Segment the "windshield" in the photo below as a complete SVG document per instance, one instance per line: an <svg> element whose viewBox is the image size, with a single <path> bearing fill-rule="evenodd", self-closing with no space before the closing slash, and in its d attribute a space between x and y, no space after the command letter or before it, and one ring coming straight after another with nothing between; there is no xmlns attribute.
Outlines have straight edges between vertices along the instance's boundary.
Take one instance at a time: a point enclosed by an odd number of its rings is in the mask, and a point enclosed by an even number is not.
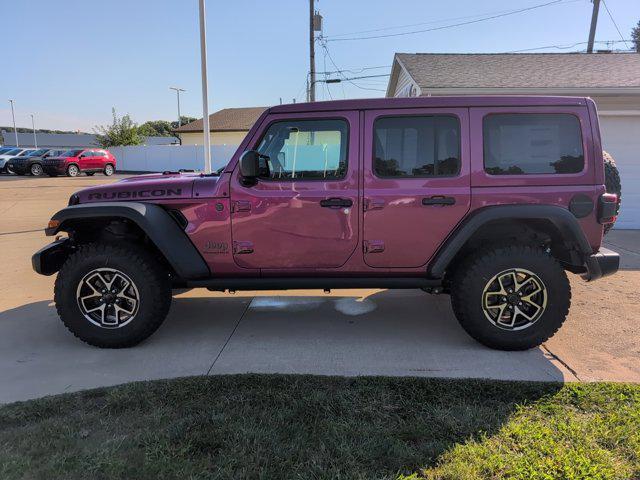
<svg viewBox="0 0 640 480"><path fill-rule="evenodd" d="M35 151L34 151L27 154L26 156L30 157L41 156L45 154L48 150L49 149L40 149Z"/></svg>
<svg viewBox="0 0 640 480"><path fill-rule="evenodd" d="M60 155L62 157L76 157L81 154L83 150L81 148L80 150L76 149L74 150L69 150Z"/></svg>
<svg viewBox="0 0 640 480"><path fill-rule="evenodd" d="M27 156L31 153L35 151L33 150L24 150L23 152L17 155L17 156L24 157L22 156Z"/></svg>
<svg viewBox="0 0 640 480"><path fill-rule="evenodd" d="M18 148L14 148L4 153L7 155L15 155L19 154L22 150L23 149Z"/></svg>
<svg viewBox="0 0 640 480"><path fill-rule="evenodd" d="M12 148L8 148L4 147L6 148L0 148L0 155L6 154L12 150L14 149Z"/></svg>

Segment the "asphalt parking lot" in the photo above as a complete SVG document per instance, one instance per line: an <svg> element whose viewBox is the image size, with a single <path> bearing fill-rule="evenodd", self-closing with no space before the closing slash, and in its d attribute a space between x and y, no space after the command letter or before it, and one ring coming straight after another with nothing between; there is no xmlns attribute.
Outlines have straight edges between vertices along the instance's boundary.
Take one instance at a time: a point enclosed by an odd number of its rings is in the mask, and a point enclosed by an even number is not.
<svg viewBox="0 0 640 480"><path fill-rule="evenodd" d="M595 381L600 380L640 382L640 231L615 231L607 237L609 247L623 254L623 272L589 285L572 275L573 296L570 316L560 332L542 347L525 352L499 352L488 349L471 340L457 324L446 296L430 296L420 291L334 290L330 295L319 291L240 293L234 295L195 290L175 296L169 316L159 331L143 344L126 350L103 350L85 345L73 337L59 321L52 302L53 277L42 277L31 271L30 255L49 241L41 231L52 214L66 205L69 195L84 187L118 180L100 176L69 178L0 177L0 253L4 268L0 272L0 403L137 380L205 374L257 372L302 373L337 375L384 375L485 378L523 380Z"/></svg>

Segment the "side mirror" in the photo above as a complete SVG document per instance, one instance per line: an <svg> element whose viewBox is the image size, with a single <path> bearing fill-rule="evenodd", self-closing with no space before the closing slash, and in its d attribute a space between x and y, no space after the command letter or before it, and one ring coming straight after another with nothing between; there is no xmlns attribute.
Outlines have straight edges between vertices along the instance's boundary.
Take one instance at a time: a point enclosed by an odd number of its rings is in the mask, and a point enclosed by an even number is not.
<svg viewBox="0 0 640 480"><path fill-rule="evenodd" d="M254 150L250 150L243 153L240 159L240 172L243 178L248 179L256 179L259 175L259 162L260 156L258 152Z"/></svg>

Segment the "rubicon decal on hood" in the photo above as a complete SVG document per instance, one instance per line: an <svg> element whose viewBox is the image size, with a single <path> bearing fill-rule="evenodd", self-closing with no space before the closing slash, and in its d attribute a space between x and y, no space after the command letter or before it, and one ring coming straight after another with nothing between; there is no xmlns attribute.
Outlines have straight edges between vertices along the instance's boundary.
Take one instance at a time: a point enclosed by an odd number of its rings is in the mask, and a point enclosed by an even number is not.
<svg viewBox="0 0 640 480"><path fill-rule="evenodd" d="M182 193L182 188L176 188L174 189L152 189L132 191L108 192L101 192L89 193L88 198L90 200L131 199L134 198L152 198L174 196L180 196Z"/></svg>

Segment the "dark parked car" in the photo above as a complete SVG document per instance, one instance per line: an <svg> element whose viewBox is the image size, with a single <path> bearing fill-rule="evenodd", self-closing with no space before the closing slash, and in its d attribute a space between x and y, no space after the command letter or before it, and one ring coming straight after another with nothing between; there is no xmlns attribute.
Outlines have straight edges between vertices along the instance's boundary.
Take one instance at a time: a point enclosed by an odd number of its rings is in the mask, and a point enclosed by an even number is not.
<svg viewBox="0 0 640 480"><path fill-rule="evenodd" d="M22 175L30 174L34 176L41 176L44 172L42 162L47 158L56 156L62 154L65 150L44 149L40 149L19 157L14 157L8 160L6 166L7 172Z"/></svg>
<svg viewBox="0 0 640 480"><path fill-rule="evenodd" d="M602 247L603 228L616 220L617 196L606 192L602 149L596 105L590 98L471 96L352 100L275 106L263 112L223 171L210 175L172 172L129 178L115 183L83 189L70 197L69 206L54 214L46 229L47 236L68 234L33 255L34 270L47 276L58 272L54 293L57 312L70 331L89 344L111 348L132 346L156 331L169 311L172 289L198 287L221 290L364 288L420 288L428 292L450 294L454 313L462 326L473 338L490 347L518 351L541 345L561 327L570 309L571 289L567 271L591 281L618 271L619 255Z"/></svg>

